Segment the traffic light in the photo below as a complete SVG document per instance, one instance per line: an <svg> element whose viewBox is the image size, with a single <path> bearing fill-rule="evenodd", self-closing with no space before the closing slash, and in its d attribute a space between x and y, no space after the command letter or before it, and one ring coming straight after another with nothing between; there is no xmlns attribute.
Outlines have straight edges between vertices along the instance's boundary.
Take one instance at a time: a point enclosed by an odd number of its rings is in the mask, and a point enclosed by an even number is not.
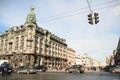
<svg viewBox="0 0 120 80"><path fill-rule="evenodd" d="M95 24L97 24L99 21L99 15L98 17L99 14L98 13L94 13Z"/></svg>
<svg viewBox="0 0 120 80"><path fill-rule="evenodd" d="M92 13L90 13L89 15L88 13L88 18L89 24L93 25L93 20Z"/></svg>

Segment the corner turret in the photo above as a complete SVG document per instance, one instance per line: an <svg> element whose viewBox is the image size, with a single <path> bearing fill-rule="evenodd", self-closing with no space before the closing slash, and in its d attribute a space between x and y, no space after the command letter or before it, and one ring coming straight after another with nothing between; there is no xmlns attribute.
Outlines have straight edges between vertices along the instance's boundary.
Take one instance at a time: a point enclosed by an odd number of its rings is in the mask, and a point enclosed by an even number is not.
<svg viewBox="0 0 120 80"><path fill-rule="evenodd" d="M34 8L35 10L34 6L31 6L30 11L26 19L26 24L27 24L35 23L36 25L36 15L34 13Z"/></svg>

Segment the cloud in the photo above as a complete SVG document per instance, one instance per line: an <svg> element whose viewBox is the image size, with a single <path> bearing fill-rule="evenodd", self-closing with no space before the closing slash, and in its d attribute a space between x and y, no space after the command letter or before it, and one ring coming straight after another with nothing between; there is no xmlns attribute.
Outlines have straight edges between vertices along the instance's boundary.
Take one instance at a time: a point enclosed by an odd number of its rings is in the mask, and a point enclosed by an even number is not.
<svg viewBox="0 0 120 80"><path fill-rule="evenodd" d="M69 46L73 48L74 50L75 48L76 54L82 54L86 53L90 56L94 58L99 60L100 61L104 62L105 61L105 57L111 54L112 54L113 50L116 49L118 42L118 38L115 37L117 36L107 36L106 34L106 38L104 38L105 36L102 38L101 38L93 37L95 38L89 37L85 39L86 38L78 39L73 39L75 40L72 39L68 41Z"/></svg>
<svg viewBox="0 0 120 80"><path fill-rule="evenodd" d="M112 46L116 44L116 42L112 43L114 42L109 43L111 42L108 42L108 40L104 40L100 39L101 40L93 39L85 39L87 40L83 39L81 40L70 40L69 43L72 44L73 47L75 47L75 49L80 50L85 50L83 51L87 50L85 51L92 50L99 50L97 52L101 50L103 51L104 50L110 50L115 48L116 47Z"/></svg>
<svg viewBox="0 0 120 80"><path fill-rule="evenodd" d="M115 7L112 12L114 14L112 15L119 16L120 16L120 5L116 7Z"/></svg>

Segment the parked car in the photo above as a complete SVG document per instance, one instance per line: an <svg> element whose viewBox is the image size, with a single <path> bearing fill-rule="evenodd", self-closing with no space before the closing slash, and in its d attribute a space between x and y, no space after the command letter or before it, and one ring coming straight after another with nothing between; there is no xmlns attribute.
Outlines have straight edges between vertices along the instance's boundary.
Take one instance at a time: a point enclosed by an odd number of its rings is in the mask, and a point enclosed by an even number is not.
<svg viewBox="0 0 120 80"><path fill-rule="evenodd" d="M103 71L105 71L109 72L111 68L116 67L115 65L111 65L109 66L105 66L103 69Z"/></svg>
<svg viewBox="0 0 120 80"><path fill-rule="evenodd" d="M65 69L65 72L72 73L73 72L84 73L84 67L81 65L72 65L72 66Z"/></svg>
<svg viewBox="0 0 120 80"><path fill-rule="evenodd" d="M120 66L116 66L116 67L111 68L110 71L111 72L113 73L120 72Z"/></svg>
<svg viewBox="0 0 120 80"><path fill-rule="evenodd" d="M13 67L7 62L5 62L1 64L0 67L0 73L3 74L8 73L9 74L13 71Z"/></svg>
<svg viewBox="0 0 120 80"><path fill-rule="evenodd" d="M21 66L16 69L16 70L18 74L23 73L27 73L28 74L32 73L36 73L37 71L31 67L29 66Z"/></svg>
<svg viewBox="0 0 120 80"><path fill-rule="evenodd" d="M45 65L38 65L33 68L36 69L38 71L46 72L47 68Z"/></svg>

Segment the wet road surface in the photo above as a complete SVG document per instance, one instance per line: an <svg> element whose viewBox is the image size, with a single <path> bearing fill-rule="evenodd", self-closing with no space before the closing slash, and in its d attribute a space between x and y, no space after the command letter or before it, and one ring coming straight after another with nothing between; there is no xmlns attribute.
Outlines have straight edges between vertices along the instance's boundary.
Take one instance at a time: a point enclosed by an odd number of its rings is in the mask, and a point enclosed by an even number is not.
<svg viewBox="0 0 120 80"><path fill-rule="evenodd" d="M7 75L0 75L0 80L120 80L120 74L118 73L116 73L112 74L114 73L104 72L86 72L83 74L75 73L71 73L57 72L39 72L36 74L21 74L13 73L9 75L5 74Z"/></svg>

